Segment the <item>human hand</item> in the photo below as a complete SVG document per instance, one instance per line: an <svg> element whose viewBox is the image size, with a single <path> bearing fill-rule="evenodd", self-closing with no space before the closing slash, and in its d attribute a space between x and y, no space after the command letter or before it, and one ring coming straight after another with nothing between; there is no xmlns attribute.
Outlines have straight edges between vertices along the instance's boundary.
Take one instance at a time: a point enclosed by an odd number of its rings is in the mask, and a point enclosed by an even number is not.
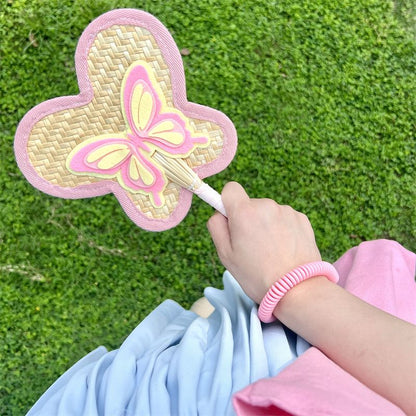
<svg viewBox="0 0 416 416"><path fill-rule="evenodd" d="M216 247L220 259L223 264L237 280L248 296L259 304L267 291L277 280L296 267L310 262L322 260L316 244L313 229L307 217L288 206L282 206L270 199L250 199L244 189L237 182L230 182L223 188L222 199L227 213L228 219L219 213L215 213L209 220L207 226Z"/></svg>

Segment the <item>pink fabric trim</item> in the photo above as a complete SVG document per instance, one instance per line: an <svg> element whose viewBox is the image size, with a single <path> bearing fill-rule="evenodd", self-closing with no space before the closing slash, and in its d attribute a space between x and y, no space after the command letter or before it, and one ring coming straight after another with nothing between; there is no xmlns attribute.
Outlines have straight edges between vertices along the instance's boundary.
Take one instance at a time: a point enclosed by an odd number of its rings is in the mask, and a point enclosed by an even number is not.
<svg viewBox="0 0 416 416"><path fill-rule="evenodd" d="M81 36L76 49L75 62L80 94L75 96L58 97L41 103L28 112L21 121L16 131L14 146L16 159L19 167L29 182L35 187L50 195L74 199L98 196L113 192L118 199L128 216L139 226L148 230L159 231L171 228L178 224L186 215L191 205L192 193L186 190L181 190L177 209L166 220L150 219L140 213L121 187L116 183L104 180L98 184L86 185L73 188L63 188L52 184L39 176L31 164L27 152L27 142L34 125L44 117L55 112L88 104L93 99L93 90L87 73L87 59L89 50L98 33L114 25L134 25L142 27L150 31L155 39L164 56L171 73L174 105L188 117L205 119L219 125L224 132L225 141L222 153L219 158L208 164L201 166L196 170L201 179L214 174L226 168L233 158L237 148L237 135L233 124L226 115L214 109L187 101L184 70L180 53L171 35L161 22L153 16L143 11L132 9L120 9L107 12L90 23Z"/></svg>
<svg viewBox="0 0 416 416"><path fill-rule="evenodd" d="M290 414L299 416L322 415L404 415L401 409L369 389L330 360L316 348L312 347L275 377L260 380L234 395L233 402L237 414L246 416L263 414L274 415ZM362 299L400 318L416 324L416 286L415 282L416 256L395 242L386 240L378 240L363 243L349 251L334 264L340 275L339 284Z"/></svg>

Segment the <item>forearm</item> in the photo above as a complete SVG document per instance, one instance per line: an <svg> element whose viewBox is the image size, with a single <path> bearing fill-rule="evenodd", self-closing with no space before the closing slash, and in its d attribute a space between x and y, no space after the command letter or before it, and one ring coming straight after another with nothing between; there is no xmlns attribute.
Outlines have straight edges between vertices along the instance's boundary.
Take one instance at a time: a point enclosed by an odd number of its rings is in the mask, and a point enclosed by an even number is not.
<svg viewBox="0 0 416 416"><path fill-rule="evenodd" d="M399 406L409 415L416 414L416 327L376 308L364 302L323 277L318 277L303 282L289 291L279 303L275 311L276 317L287 326L318 348L337 364L373 390Z"/></svg>

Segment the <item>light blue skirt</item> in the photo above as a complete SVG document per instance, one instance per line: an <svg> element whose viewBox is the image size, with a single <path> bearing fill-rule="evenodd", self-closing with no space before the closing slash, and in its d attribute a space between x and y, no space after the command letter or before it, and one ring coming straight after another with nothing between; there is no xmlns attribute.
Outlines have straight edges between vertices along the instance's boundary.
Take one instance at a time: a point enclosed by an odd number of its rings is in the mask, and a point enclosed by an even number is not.
<svg viewBox="0 0 416 416"><path fill-rule="evenodd" d="M224 272L224 290L205 288L205 296L216 309L208 318L201 318L193 312L184 309L174 301L168 300L162 303L139 324L118 350L108 352L104 347L100 347L88 354L65 373L52 385L29 411L28 416L104 415L108 416L129 415L234 415L230 396L259 379L276 375L309 347L308 343L278 323L262 324L257 317L257 307L245 294L229 272Z"/></svg>

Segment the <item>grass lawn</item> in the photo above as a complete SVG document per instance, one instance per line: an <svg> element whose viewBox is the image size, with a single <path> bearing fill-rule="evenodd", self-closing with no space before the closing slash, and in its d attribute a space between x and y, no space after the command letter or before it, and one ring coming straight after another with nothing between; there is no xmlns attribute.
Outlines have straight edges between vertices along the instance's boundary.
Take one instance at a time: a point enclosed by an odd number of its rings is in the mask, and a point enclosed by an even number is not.
<svg viewBox="0 0 416 416"><path fill-rule="evenodd" d="M394 239L415 252L416 248L416 72L415 14L411 0L394 3L386 0L278 0L145 0L141 1L103 0L2 0L0 7L0 297L0 415L22 415L49 385L73 363L100 344L114 350L130 332L159 302L171 297L187 308L200 296L205 286L222 287L222 270L205 225L213 210L195 198L187 218L176 228L157 234L138 229L125 215L113 195L86 200L64 200L43 195L28 184L16 166L13 151L14 132L20 119L32 106L53 97L78 93L73 57L79 36L91 20L112 8L136 7L154 14L170 30L180 49L187 48L190 54L184 58L189 100L224 111L233 121L240 137L237 155L228 169L206 181L219 190L231 179L242 183L252 197L270 197L306 213L311 219L323 257L331 261L361 241L380 238Z"/></svg>

